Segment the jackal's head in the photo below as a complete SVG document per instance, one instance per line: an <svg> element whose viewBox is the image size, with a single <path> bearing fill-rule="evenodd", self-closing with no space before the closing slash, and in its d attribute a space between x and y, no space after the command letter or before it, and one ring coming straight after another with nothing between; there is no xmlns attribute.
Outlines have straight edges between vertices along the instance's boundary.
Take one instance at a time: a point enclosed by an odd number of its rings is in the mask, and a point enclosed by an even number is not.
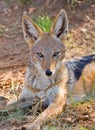
<svg viewBox="0 0 95 130"><path fill-rule="evenodd" d="M63 38L66 33L67 35L68 29L68 21L66 13L64 10L61 10L55 19L55 20L51 28L49 33L45 33L31 20L28 16L24 15L22 19L22 24L24 36L27 43L29 44L30 52L31 57L30 57L32 64L38 69L36 70L43 71L47 76L51 76L55 72L58 67L58 66L63 60L65 56L65 47L63 41L62 43L62 38Z"/></svg>

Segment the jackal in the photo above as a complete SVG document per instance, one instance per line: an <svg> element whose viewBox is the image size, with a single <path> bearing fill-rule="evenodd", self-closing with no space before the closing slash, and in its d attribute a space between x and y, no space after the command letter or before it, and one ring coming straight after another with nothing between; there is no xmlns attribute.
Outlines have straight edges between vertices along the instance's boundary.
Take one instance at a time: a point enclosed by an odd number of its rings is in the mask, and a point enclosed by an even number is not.
<svg viewBox="0 0 95 130"><path fill-rule="evenodd" d="M81 73L77 79L75 79L78 71L76 73L75 68L73 71L72 67L77 67L80 62L84 65L81 68L84 70L82 75L85 75L85 66L89 62L86 62L86 64L83 64L85 60L78 60L75 66L73 66L74 61L65 62L66 59L65 56L66 49L64 44L62 40L67 33L68 31L68 19L65 11L62 9L57 16L51 28L49 33L44 33L28 16L24 15L22 19L22 25L24 36L25 39L29 46L30 52L30 62L27 69L24 87L23 87L20 99L25 99L30 98L32 99L39 98L43 100L42 105L45 109L36 119L29 127L30 130L40 130L40 128L46 121L46 120L55 116L56 116L62 112L64 106L65 106L67 98L67 86L69 82L69 86L73 84L73 86L76 86L77 81L80 86L80 80L84 80L85 82L86 78L80 79ZM93 71L91 73L95 78L95 67L92 68ZM95 55L91 55L91 62L95 59ZM86 60L89 61L89 56L85 58L85 57L82 59L88 59ZM72 77L74 78L70 78L70 76ZM80 72L82 73L81 69Z"/></svg>

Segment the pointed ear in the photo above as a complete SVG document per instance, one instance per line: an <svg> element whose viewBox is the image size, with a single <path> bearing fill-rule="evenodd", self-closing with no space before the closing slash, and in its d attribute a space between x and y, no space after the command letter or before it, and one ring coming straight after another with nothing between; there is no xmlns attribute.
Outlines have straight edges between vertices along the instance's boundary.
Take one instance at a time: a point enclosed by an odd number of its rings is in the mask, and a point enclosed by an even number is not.
<svg viewBox="0 0 95 130"><path fill-rule="evenodd" d="M65 34L66 35L68 32L68 20L67 15L64 9L62 9L59 13L55 19L55 20L50 30L50 33L55 35L55 36L59 38L63 38Z"/></svg>
<svg viewBox="0 0 95 130"><path fill-rule="evenodd" d="M22 18L22 27L24 35L24 37L27 43L32 44L41 36L43 32L42 31L31 19L32 18L30 18L26 15L25 14Z"/></svg>

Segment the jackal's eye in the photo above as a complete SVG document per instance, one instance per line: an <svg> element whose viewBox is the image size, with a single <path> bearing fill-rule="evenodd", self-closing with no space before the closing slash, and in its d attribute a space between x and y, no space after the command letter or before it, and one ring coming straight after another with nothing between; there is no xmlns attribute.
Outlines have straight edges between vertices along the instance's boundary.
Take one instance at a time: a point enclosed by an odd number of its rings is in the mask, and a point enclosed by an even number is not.
<svg viewBox="0 0 95 130"><path fill-rule="evenodd" d="M55 57L59 56L60 52L55 52L53 55L53 57Z"/></svg>
<svg viewBox="0 0 95 130"><path fill-rule="evenodd" d="M44 56L42 53L38 52L37 55L41 58L45 57Z"/></svg>

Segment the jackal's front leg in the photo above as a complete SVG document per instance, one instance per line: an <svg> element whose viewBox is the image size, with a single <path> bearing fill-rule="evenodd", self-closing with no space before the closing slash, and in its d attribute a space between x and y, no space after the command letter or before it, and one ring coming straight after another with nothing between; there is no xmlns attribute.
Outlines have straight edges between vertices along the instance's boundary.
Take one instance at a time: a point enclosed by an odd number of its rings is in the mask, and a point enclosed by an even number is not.
<svg viewBox="0 0 95 130"><path fill-rule="evenodd" d="M29 126L30 127L26 129L28 130L40 130L41 128L40 127L48 120L46 119L50 119L55 116L56 116L62 112L63 108L66 103L67 93L65 89L63 93L63 90L61 93L59 92L55 99L56 100L52 103L50 105L44 112L42 112L32 124L33 125Z"/></svg>

